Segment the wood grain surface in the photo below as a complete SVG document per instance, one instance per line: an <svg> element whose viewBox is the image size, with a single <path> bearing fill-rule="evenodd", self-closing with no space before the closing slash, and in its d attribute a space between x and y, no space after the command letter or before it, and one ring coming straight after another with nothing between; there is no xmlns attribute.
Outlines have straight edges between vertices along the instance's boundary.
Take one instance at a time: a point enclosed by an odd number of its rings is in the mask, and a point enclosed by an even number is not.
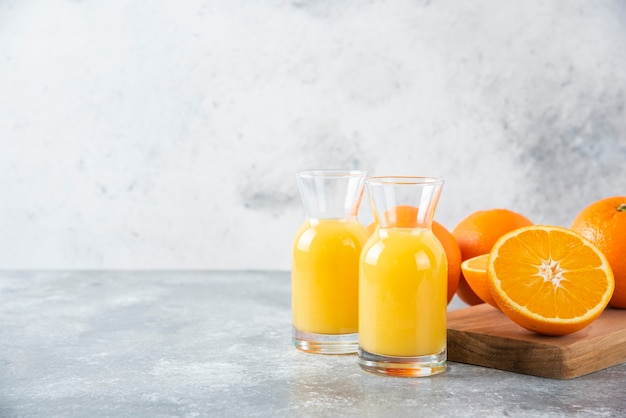
<svg viewBox="0 0 626 418"><path fill-rule="evenodd" d="M503 313L487 304L482 304L448 313L448 360L543 377L559 379L570 379L626 362L626 310L611 309L607 308L603 314L589 326L573 334L557 337L543 336L524 329L507 318Z"/></svg>

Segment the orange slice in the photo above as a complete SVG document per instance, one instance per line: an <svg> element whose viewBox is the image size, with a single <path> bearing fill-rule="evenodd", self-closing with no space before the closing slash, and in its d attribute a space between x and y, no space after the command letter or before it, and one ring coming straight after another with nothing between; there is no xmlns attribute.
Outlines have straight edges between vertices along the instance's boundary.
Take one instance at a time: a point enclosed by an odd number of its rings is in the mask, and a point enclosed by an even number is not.
<svg viewBox="0 0 626 418"><path fill-rule="evenodd" d="M462 262L461 267L462 272L465 279L474 293L483 301L497 308L498 307L491 293L488 283L488 275L487 270L489 254L484 254L466 260Z"/></svg>
<svg viewBox="0 0 626 418"><path fill-rule="evenodd" d="M581 235L565 228L550 226L535 225L520 228L503 235L495 244L490 254L488 266L488 283L491 293L500 309L512 320L524 328L545 335L563 335L575 332L585 327L595 320L603 311L611 298L614 288L614 277L607 259L597 247Z"/></svg>

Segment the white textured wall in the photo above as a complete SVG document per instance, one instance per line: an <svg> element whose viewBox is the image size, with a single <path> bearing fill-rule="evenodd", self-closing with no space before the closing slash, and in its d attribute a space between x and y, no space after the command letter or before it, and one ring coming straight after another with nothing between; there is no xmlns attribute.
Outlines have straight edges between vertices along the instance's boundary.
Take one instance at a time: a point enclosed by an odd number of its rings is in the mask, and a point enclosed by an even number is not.
<svg viewBox="0 0 626 418"><path fill-rule="evenodd" d="M568 225L578 210L597 198L626 193L626 8L624 1L380 1L118 0L100 1L0 0L0 268L220 268L289 269L291 237L303 217L293 172L301 169L321 167L368 169L372 174L437 175L447 180L436 218L450 228L471 211L502 206L520 211L536 222Z"/></svg>

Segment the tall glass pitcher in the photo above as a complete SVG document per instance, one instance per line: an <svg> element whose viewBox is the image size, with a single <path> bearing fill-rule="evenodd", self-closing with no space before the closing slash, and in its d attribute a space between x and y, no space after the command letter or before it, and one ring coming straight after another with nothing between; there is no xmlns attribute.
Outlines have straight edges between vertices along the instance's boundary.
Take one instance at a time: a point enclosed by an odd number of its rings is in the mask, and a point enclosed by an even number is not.
<svg viewBox="0 0 626 418"><path fill-rule="evenodd" d="M359 363L362 368L371 372L410 377L435 375L446 370L447 261L444 249L430 228L443 183L441 179L421 177L373 177L366 181L377 228L364 246L360 260L359 317Z"/></svg>
<svg viewBox="0 0 626 418"><path fill-rule="evenodd" d="M361 171L323 170L297 172L298 184L305 210L308 218L298 230L293 243L292 278L293 342L296 348L312 353L335 354L356 353L358 346L358 277L360 252L367 238L366 228L357 219L359 206L361 201L366 173Z"/></svg>

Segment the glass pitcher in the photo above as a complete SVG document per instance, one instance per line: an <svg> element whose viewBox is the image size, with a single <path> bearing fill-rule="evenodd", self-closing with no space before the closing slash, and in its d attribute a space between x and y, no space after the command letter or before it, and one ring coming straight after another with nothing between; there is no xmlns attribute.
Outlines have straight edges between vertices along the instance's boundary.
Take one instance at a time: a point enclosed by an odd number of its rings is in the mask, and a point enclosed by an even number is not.
<svg viewBox="0 0 626 418"><path fill-rule="evenodd" d="M297 173L298 185L307 216L306 220L297 231L292 247L292 292L293 342L296 348L307 352L327 354L339 354L356 353L358 346L358 284L359 258L362 247L367 239L368 233L357 217L363 192L366 173L362 171L332 170L311 170Z"/></svg>
<svg viewBox="0 0 626 418"><path fill-rule="evenodd" d="M444 372L446 367L447 262L444 249L432 231L431 226L443 183L440 179L424 177L372 177L365 182L368 191L377 228L365 245L360 260L359 315L359 345L358 360L361 367L370 372L409 377L428 376Z"/></svg>

